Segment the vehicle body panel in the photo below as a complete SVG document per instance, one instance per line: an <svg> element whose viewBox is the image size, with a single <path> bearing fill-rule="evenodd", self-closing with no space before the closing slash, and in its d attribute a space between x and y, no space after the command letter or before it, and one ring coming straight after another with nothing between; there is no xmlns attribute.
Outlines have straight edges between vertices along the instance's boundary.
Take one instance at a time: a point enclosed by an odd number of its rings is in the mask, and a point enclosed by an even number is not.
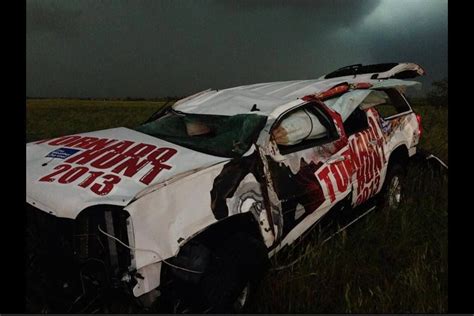
<svg viewBox="0 0 474 316"><path fill-rule="evenodd" d="M78 134L27 144L27 194L28 202L50 213L60 217L76 218L80 211L90 206L98 204L126 205L141 191L191 170L201 169L229 159L217 157L201 153L125 128L115 128L96 132ZM91 183L92 178L100 173ZM78 171L73 174L74 169ZM72 173L68 178L68 173Z"/></svg>
<svg viewBox="0 0 474 316"><path fill-rule="evenodd" d="M211 226L239 214L251 213L260 226L260 234L271 255L296 239L341 201L349 199L352 206L360 205L379 192L384 181L391 152L403 145L412 155L419 140L418 121L411 110L396 116L383 119L375 108L365 108L369 129L347 136L343 122L371 90L393 88L399 90L418 83L395 79L371 79L374 73L336 78L256 84L221 90L207 90L177 102L173 107L177 111L203 114L232 115L252 112L269 117L254 145L241 157L230 159L205 154L126 128L119 128L68 136L27 144L27 202L42 210L56 216L74 219L84 210L95 205L120 205L130 214L129 241L133 256L133 267L148 278L138 281L133 290L134 295L139 296L157 288L163 260L177 255L182 247L194 237ZM271 137L271 131L282 117L309 103L314 103L334 126L337 136L329 142L289 153L282 153ZM351 85L367 82L372 88L365 90L352 90L341 97L341 101L322 103L316 95L346 81ZM411 64L399 66L382 75L391 77L395 74L408 69L420 71Z"/></svg>

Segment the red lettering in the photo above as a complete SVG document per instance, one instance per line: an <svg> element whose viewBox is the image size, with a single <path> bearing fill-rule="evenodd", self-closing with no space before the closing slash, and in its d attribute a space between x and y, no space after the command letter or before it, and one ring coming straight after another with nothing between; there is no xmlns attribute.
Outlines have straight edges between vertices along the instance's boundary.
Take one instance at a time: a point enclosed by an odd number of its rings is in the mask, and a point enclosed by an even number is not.
<svg viewBox="0 0 474 316"><path fill-rule="evenodd" d="M102 176L105 180L102 185L97 183L93 184L90 189L91 189L91 191L101 196L107 195L113 189L115 184L119 183L121 179L117 176L109 174Z"/></svg>
<svg viewBox="0 0 474 316"><path fill-rule="evenodd" d="M66 160L65 162L71 163L84 164L88 163L98 158L97 168L109 168L115 164L116 164L125 158L125 156L121 156L120 159L116 156L114 160L112 160L116 162L113 164L109 162L107 165L108 160L117 154L119 154L128 148L128 147L134 143L130 141L123 141L114 145L98 150L88 150L81 153L73 156ZM107 152L109 152L100 158L99 157L102 155ZM92 165L96 162L94 161L91 165Z"/></svg>
<svg viewBox="0 0 474 316"><path fill-rule="evenodd" d="M380 175L376 175L375 180L374 178L375 190L376 190L375 193L377 193L379 189L380 183Z"/></svg>
<svg viewBox="0 0 474 316"><path fill-rule="evenodd" d="M330 169L333 174L335 178L337 187L339 192L344 192L347 188L347 175L343 167L343 164L337 163L339 164L332 164L330 165Z"/></svg>
<svg viewBox="0 0 474 316"><path fill-rule="evenodd" d="M91 171L90 174L90 176L86 178L83 182L79 183L78 185L84 188L86 188L92 183L100 176L105 172L99 172Z"/></svg>
<svg viewBox="0 0 474 316"><path fill-rule="evenodd" d="M98 139L97 141L90 143L86 145L82 145L82 147L80 148L87 149L96 150L100 150L105 148L111 144L117 141L118 140L112 139L112 140L103 138L105 139Z"/></svg>
<svg viewBox="0 0 474 316"><path fill-rule="evenodd" d="M110 168L119 163L126 158L126 156L122 154L111 151L106 153L92 162L90 166L100 169L106 169Z"/></svg>
<svg viewBox="0 0 474 316"><path fill-rule="evenodd" d="M367 148L363 162L365 173L364 171L365 177L365 182L369 182L372 176L373 172L372 173L373 167L373 158L368 149L367 145L364 147ZM368 144L367 132L365 131L361 134L364 144Z"/></svg>
<svg viewBox="0 0 474 316"><path fill-rule="evenodd" d="M350 150L347 151L342 154L345 156L345 161L344 159L343 163L349 179L353 178L352 177L353 168L352 165L352 159L354 155L351 155Z"/></svg>
<svg viewBox="0 0 474 316"><path fill-rule="evenodd" d="M357 170L357 175L356 173L357 181L357 192L360 193L360 192L363 188L365 183L364 175L363 170L364 172L363 168L361 168Z"/></svg>
<svg viewBox="0 0 474 316"><path fill-rule="evenodd" d="M171 169L171 166L158 162L154 162L153 165L152 169L145 174L140 180L141 182L147 185L150 184L161 171L167 169L165 170Z"/></svg>
<svg viewBox="0 0 474 316"><path fill-rule="evenodd" d="M369 194L369 190L366 186L363 190L362 195L362 201L366 201L368 198Z"/></svg>
<svg viewBox="0 0 474 316"><path fill-rule="evenodd" d="M48 141L51 140L50 137L49 139L45 139L41 140L35 142L35 144L40 144Z"/></svg>
<svg viewBox="0 0 474 316"><path fill-rule="evenodd" d="M167 161L178 152L175 149L166 147L161 147L156 150L149 155L148 154L147 160L154 162L162 162Z"/></svg>
<svg viewBox="0 0 474 316"><path fill-rule="evenodd" d="M359 155L356 142L356 138L352 138L351 140L351 144L350 149L352 150L353 156L352 154L352 159L354 166L355 169L357 169L361 166L360 165Z"/></svg>
<svg viewBox="0 0 474 316"><path fill-rule="evenodd" d="M379 139L382 138L382 134L380 132L378 128L379 127L372 117L370 116L368 117L369 123L369 124L376 135L375 134L375 138Z"/></svg>
<svg viewBox="0 0 474 316"><path fill-rule="evenodd" d="M87 150L79 154L77 154L67 159L65 162L69 163L84 164L88 163L106 152L106 150Z"/></svg>
<svg viewBox="0 0 474 316"><path fill-rule="evenodd" d="M367 131L367 133L369 137L370 140L376 140L376 134L374 133L373 128L369 128Z"/></svg>
<svg viewBox="0 0 474 316"><path fill-rule="evenodd" d="M384 149L384 146L383 141L379 147L380 151L381 151L381 155L383 162L384 165L387 161L386 160Z"/></svg>
<svg viewBox="0 0 474 316"><path fill-rule="evenodd" d="M368 198L372 196L374 193L374 183L373 180L370 184L368 192L369 192L368 194Z"/></svg>
<svg viewBox="0 0 474 316"><path fill-rule="evenodd" d="M66 136L55 139L52 141L47 144L54 146L65 145L66 145L70 142L73 142L81 138L81 136L74 135L72 136Z"/></svg>
<svg viewBox="0 0 474 316"><path fill-rule="evenodd" d="M359 154L360 163L362 164L363 162L363 157L367 155L367 148L361 133L356 137L356 143L357 151Z"/></svg>
<svg viewBox="0 0 474 316"><path fill-rule="evenodd" d="M82 146L86 146L91 143L97 140L97 138L95 137L83 137L81 138L68 143L68 146L72 147L81 148L85 148Z"/></svg>
<svg viewBox="0 0 474 316"><path fill-rule="evenodd" d="M148 144L140 143L135 146L124 153L124 155L128 156L143 157L144 157L150 153L155 149L156 149L156 146Z"/></svg>
<svg viewBox="0 0 474 316"><path fill-rule="evenodd" d="M58 182L62 184L67 184L73 182L86 173L87 173L88 169L89 168L83 167L76 167L70 170L58 179Z"/></svg>
<svg viewBox="0 0 474 316"><path fill-rule="evenodd" d="M322 181L324 181L327 187L331 203L332 202L335 200L335 194L334 189L331 182L329 178L329 169L330 168L326 167L318 173L318 178Z"/></svg>
<svg viewBox="0 0 474 316"><path fill-rule="evenodd" d="M54 179L53 176L60 174L70 169L73 166L66 164L62 164L55 167L54 166L54 170L58 170L50 174L43 177L39 179L39 181L46 182L51 182L55 181L55 177Z"/></svg>
<svg viewBox="0 0 474 316"><path fill-rule="evenodd" d="M120 164L113 169L112 172L119 174L123 171L123 174L128 177L132 177L145 166L149 163L149 161L145 159L139 162L139 158L137 157L130 157L130 158Z"/></svg>
<svg viewBox="0 0 474 316"><path fill-rule="evenodd" d="M134 143L133 141L129 141L125 140L126 141L122 141L116 144L114 144L106 148L107 151L113 151L117 153L122 153Z"/></svg>
<svg viewBox="0 0 474 316"><path fill-rule="evenodd" d="M375 148L372 150L373 155L374 165L375 170L373 171L377 171L381 170L382 166L382 162L381 160L380 153L378 151L377 147L373 147Z"/></svg>
<svg viewBox="0 0 474 316"><path fill-rule="evenodd" d="M171 166L162 163L169 160L173 156L178 152L174 149L165 147L162 147L157 149L153 152L147 156L147 160L152 162L153 168L141 178L140 181L145 184L150 184L161 171L167 169L167 170L172 168Z"/></svg>

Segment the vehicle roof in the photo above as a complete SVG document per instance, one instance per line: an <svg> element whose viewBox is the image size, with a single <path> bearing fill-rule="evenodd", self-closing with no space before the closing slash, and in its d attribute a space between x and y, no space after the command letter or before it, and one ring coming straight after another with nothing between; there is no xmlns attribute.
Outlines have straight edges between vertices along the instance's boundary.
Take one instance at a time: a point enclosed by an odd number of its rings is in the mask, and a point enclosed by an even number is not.
<svg viewBox="0 0 474 316"><path fill-rule="evenodd" d="M254 113L264 115L270 115L280 107L288 103L299 99L307 95L322 92L340 83L346 82L353 83L362 81L371 83L376 87L380 87L381 80L349 80L341 78L323 79L292 81L264 83L242 86L221 90L207 90L186 100L178 101L173 107L177 110L189 113L224 115L233 115L247 113ZM394 80L398 82L396 85L406 85L400 80L389 79L386 86L391 86ZM253 112L251 110L255 103L257 110ZM415 83L407 81L406 86Z"/></svg>
<svg viewBox="0 0 474 316"><path fill-rule="evenodd" d="M305 80L274 82L256 84L241 86L220 90L211 90L205 91L183 102L177 102L174 107L177 110L194 113L207 114L234 115L250 112L255 103L258 110L253 113L268 115L280 106L309 94L318 92L329 88L338 83L343 82L340 78L327 80Z"/></svg>
<svg viewBox="0 0 474 316"><path fill-rule="evenodd" d="M241 86L220 90L206 90L176 102L173 106L174 109L184 112L201 114L232 115L248 113L253 113L263 115L274 115L280 108L292 101L296 101L305 96L325 91L343 82L352 83L364 82L373 84L372 88L384 86L405 86L412 85L417 82L395 79L373 79L375 74L381 73L362 73L364 74L350 75L327 79L323 77L318 79L286 81L262 83ZM407 66L418 65L405 63L392 68L396 73L405 70ZM250 111L256 107L259 111Z"/></svg>

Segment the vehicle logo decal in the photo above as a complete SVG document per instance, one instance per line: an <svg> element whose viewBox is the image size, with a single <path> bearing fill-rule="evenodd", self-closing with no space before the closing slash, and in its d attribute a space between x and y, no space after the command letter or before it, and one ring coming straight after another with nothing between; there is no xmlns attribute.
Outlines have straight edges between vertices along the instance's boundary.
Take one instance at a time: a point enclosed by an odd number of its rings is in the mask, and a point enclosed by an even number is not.
<svg viewBox="0 0 474 316"><path fill-rule="evenodd" d="M69 157L80 151L79 149L66 148L64 147L55 150L49 153L46 157L64 159Z"/></svg>

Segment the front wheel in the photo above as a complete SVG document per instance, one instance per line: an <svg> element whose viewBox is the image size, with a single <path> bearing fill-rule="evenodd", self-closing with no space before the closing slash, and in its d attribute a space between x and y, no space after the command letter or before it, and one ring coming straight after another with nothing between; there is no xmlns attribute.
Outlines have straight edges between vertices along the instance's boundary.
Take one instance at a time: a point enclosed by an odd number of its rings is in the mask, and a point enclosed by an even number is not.
<svg viewBox="0 0 474 316"><path fill-rule="evenodd" d="M246 306L252 293L263 275L268 265L268 254L267 249L261 240L243 233L238 233L222 240L217 246L210 249L205 270L197 282L182 281L172 273L168 274L172 279L175 296L172 300L180 302L180 309L193 313L230 313L237 313L242 311Z"/></svg>

